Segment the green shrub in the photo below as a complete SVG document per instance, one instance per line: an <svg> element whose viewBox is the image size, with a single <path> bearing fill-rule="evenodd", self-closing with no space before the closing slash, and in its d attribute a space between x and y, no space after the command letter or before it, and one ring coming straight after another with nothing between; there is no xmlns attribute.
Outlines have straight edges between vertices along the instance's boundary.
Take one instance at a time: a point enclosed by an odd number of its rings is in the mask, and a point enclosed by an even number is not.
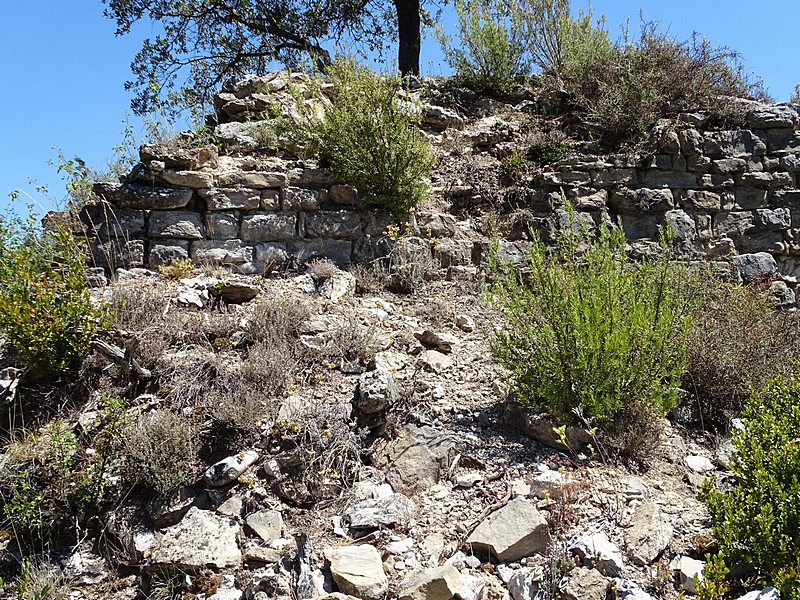
<svg viewBox="0 0 800 600"><path fill-rule="evenodd" d="M519 400L564 421L610 428L617 415L644 411L662 416L674 405L680 378L685 367L686 342L690 324L690 305L683 293L689 279L684 269L671 266L667 257L633 264L626 258L624 233L619 226L613 232L602 226L597 240L592 240L578 224L556 236L556 246L550 250L536 235L521 269L501 260L496 244L490 259L491 281L486 290L487 304L497 311L500 324L490 340L491 352L511 374ZM570 212L570 220L575 223L578 216Z"/></svg>
<svg viewBox="0 0 800 600"><path fill-rule="evenodd" d="M97 307L90 301L88 287L84 277L86 249L65 227L52 231L43 231L36 226L32 217L26 220L7 216L0 218L0 330L18 355L20 364L41 375L53 375L66 368L74 367L86 353L98 328L104 325L108 316L107 309Z"/></svg>
<svg viewBox="0 0 800 600"><path fill-rule="evenodd" d="M420 108L404 95L402 79L396 75L379 75L346 59L338 59L327 71L331 81L330 102L323 102L325 107L320 121L313 109L303 110L303 117L290 126L305 143L308 151L319 153L322 161L339 180L358 188L360 207L384 209L396 216L405 215L428 196L428 187L425 181L432 171L434 156L426 137L418 127L421 117Z"/></svg>
<svg viewBox="0 0 800 600"><path fill-rule="evenodd" d="M517 3L486 3L475 0L455 0L458 45L453 47L448 36L441 34L439 38L447 61L454 70L458 79L465 85L471 88L504 94L513 90L518 78L528 74L529 67L518 21L511 9Z"/></svg>
<svg viewBox="0 0 800 600"><path fill-rule="evenodd" d="M792 373L796 359L800 356L799 320L796 313L774 309L767 291L754 285L744 286L711 282L699 290L700 301L690 336L687 367L683 387L696 395L706 425L723 426L727 416L739 414L752 389L762 389L768 381L778 375Z"/></svg>
<svg viewBox="0 0 800 600"><path fill-rule="evenodd" d="M742 559L754 568L760 582L776 585L784 599L794 600L800 597L800 502L800 444L797 439L800 428L800 374L779 376L749 398L743 411L744 429L734 432L733 443L735 450L730 464L733 475L732 489L726 492L716 491L711 480L704 485L701 496L707 505L712 518L712 527L722 555L730 559Z"/></svg>
<svg viewBox="0 0 800 600"><path fill-rule="evenodd" d="M149 414L144 414L132 425L125 438L125 448L131 470L134 477L159 494L166 495L178 488L181 484L191 478L196 460L198 432L196 426L187 419L168 410L159 409Z"/></svg>
<svg viewBox="0 0 800 600"><path fill-rule="evenodd" d="M615 42L610 41L603 21L593 24L590 12L575 19L565 18L562 27L562 62L545 70L545 82L559 93L566 92L572 105L583 113L591 132L607 144L614 144L638 139L648 132L658 118L672 116L684 110L705 110L718 120L730 119L734 114L730 103L720 100L721 96L745 96L766 97L761 84L750 80L738 61L738 54L725 47L714 47L707 39L696 35L688 40L680 40L660 31L654 22L643 22L638 39L631 41L626 36Z"/></svg>

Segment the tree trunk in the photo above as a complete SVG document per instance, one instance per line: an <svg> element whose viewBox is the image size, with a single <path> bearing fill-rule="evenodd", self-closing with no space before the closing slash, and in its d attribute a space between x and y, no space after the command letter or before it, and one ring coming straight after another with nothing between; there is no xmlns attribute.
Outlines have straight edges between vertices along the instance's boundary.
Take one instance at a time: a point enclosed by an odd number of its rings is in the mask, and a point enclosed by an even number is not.
<svg viewBox="0 0 800 600"><path fill-rule="evenodd" d="M420 0L394 0L398 19L398 35L399 39L398 58L398 68L403 75L419 75L420 69L419 65L421 46Z"/></svg>

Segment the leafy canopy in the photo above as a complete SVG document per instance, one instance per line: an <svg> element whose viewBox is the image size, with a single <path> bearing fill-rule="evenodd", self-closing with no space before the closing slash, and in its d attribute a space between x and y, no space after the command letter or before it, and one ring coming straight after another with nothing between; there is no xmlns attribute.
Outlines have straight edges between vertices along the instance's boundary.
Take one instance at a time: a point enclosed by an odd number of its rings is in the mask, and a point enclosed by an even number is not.
<svg viewBox="0 0 800 600"><path fill-rule="evenodd" d="M157 22L162 30L153 37L146 39L131 65L135 79L125 86L137 92L131 104L136 113L145 114L159 107L159 99L165 92L170 105L180 107L197 106L228 78L249 73L263 74L275 61L294 68L311 58L318 68L330 63L330 55L322 44L347 42L364 51L375 51L396 34L397 22L394 13L411 8L419 12L419 0L396 0L392 3L379 0L268 0L103 0L106 5L105 15L117 23L116 35L128 34L136 22L143 20Z"/></svg>

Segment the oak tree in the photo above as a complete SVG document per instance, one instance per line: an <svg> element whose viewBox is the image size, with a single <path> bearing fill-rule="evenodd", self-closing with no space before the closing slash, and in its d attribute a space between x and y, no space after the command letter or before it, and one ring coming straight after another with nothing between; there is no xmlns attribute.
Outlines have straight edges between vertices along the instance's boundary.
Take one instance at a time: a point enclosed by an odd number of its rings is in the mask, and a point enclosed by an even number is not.
<svg viewBox="0 0 800 600"><path fill-rule="evenodd" d="M205 99L229 77L248 73L263 74L276 62L292 67L311 59L318 69L330 63L331 58L326 46L339 42L353 44L363 51L374 51L383 47L388 39L398 38L398 67L403 74L418 74L424 0L329 0L102 0L106 4L105 15L116 21L116 35L128 34L135 23L145 20L157 23L161 31L143 42L131 65L134 77L125 87L136 91L132 104L134 112L142 114L157 108L162 93L168 93L172 104L180 106L193 105Z"/></svg>

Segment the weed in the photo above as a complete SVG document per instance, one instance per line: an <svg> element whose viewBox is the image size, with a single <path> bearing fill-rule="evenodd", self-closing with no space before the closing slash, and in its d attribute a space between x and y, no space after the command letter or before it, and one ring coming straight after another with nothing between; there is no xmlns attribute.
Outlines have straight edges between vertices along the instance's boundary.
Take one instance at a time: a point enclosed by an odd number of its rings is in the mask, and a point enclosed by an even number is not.
<svg viewBox="0 0 800 600"><path fill-rule="evenodd" d="M711 427L724 428L728 418L739 413L752 389L760 389L774 376L791 372L800 352L798 340L798 317L793 313L773 309L768 293L758 285L744 286L712 282L699 289L699 308L696 312L688 349L688 364L683 387L695 393L705 422Z"/></svg>
<svg viewBox="0 0 800 600"><path fill-rule="evenodd" d="M17 600L67 600L70 596L72 589L71 583L58 566L53 565L47 560L34 561L26 558L22 565L22 571L19 577L9 585Z"/></svg>
<svg viewBox="0 0 800 600"><path fill-rule="evenodd" d="M191 476L195 463L198 432L195 426L187 419L168 410L158 410L142 415L131 425L125 440L125 451L129 462L130 472L137 482L141 482L159 494L166 495L175 490Z"/></svg>
<svg viewBox="0 0 800 600"><path fill-rule="evenodd" d="M95 306L89 299L89 290L84 276L86 249L66 228L59 228L54 231L43 231L37 228L32 218L24 220L8 215L0 218L0 315L0 329L19 357L19 362L30 369L33 375L51 376L78 365L88 351L97 330L106 324L109 314L108 308Z"/></svg>
<svg viewBox="0 0 800 600"><path fill-rule="evenodd" d="M192 260L187 258L178 258L172 260L169 264L160 266L158 269L161 274L168 279L173 280L177 280L189 277L194 273L195 266Z"/></svg>

